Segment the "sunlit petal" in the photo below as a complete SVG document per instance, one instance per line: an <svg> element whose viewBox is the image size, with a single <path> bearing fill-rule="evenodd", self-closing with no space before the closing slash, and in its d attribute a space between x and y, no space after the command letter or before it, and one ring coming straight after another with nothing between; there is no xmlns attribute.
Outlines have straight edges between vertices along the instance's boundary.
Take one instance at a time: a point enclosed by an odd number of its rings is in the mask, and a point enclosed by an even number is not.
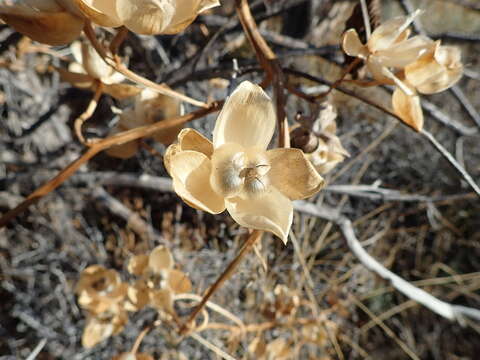
<svg viewBox="0 0 480 360"><path fill-rule="evenodd" d="M190 292L192 288L192 285L190 280L184 272L174 269L173 269L169 272L168 279L168 283L173 292L177 294L186 293Z"/></svg>
<svg viewBox="0 0 480 360"><path fill-rule="evenodd" d="M342 47L344 52L348 55L354 57L359 57L365 59L368 54L368 50L365 45L361 43L358 34L355 29L349 29L344 33L342 41Z"/></svg>
<svg viewBox="0 0 480 360"><path fill-rule="evenodd" d="M191 128L186 128L181 131L178 136L178 142L182 150L191 150L199 152L204 154L211 159L213 152L213 145L211 141L207 139L207 138L197 131Z"/></svg>
<svg viewBox="0 0 480 360"><path fill-rule="evenodd" d="M292 148L288 149L279 149L281 148L267 151L267 155L271 168L268 173L268 177L272 185L276 187L279 191L292 200L303 199L311 196L318 192L324 185L324 181L301 150Z"/></svg>
<svg viewBox="0 0 480 360"><path fill-rule="evenodd" d="M163 270L167 270L172 268L174 264L173 258L169 250L165 246L161 245L155 248L150 254L148 260L148 268L155 273L159 273Z"/></svg>
<svg viewBox="0 0 480 360"><path fill-rule="evenodd" d="M241 225L249 228L267 231L271 232L280 238L286 244L293 217L293 209L292 202L285 196L273 187L270 187L268 191L261 196L255 198L243 199L239 197L231 198L226 200L227 210L235 221Z"/></svg>
<svg viewBox="0 0 480 360"><path fill-rule="evenodd" d="M401 89L397 87L394 92L392 98L392 105L395 112L403 121L411 126L419 132L423 127L423 114L420 102L420 99L418 95L410 96L404 93Z"/></svg>
<svg viewBox="0 0 480 360"><path fill-rule="evenodd" d="M214 192L210 184L210 175L212 168L211 161L204 154L193 151L181 151L178 153L169 157L168 164L169 172L173 179L173 188L178 195L192 206L201 210L214 214L220 213L225 210L225 206L223 197Z"/></svg>
<svg viewBox="0 0 480 360"><path fill-rule="evenodd" d="M402 68L415 61L433 45L433 41L428 38L421 36L416 36L412 38L394 45L385 50L379 51L376 52L375 56L381 59L381 62L384 66Z"/></svg>
<svg viewBox="0 0 480 360"><path fill-rule="evenodd" d="M89 19L93 22L101 26L108 27L117 27L122 25L122 20L118 17L116 9L115 4L117 0L73 0L76 5L81 12Z"/></svg>
<svg viewBox="0 0 480 360"><path fill-rule="evenodd" d="M122 20L125 26L135 33L147 35L158 34L163 33L165 29L169 26L176 11L176 2L171 0L116 0L116 10L120 19ZM190 3L190 1L186 2L182 1L186 3Z"/></svg>
<svg viewBox="0 0 480 360"><path fill-rule="evenodd" d="M236 89L227 100L217 120L213 134L213 142L215 149L226 143L236 143L241 145L246 148L256 146L266 149L273 135L275 127L275 112L270 97L263 91L261 87L245 80Z"/></svg>

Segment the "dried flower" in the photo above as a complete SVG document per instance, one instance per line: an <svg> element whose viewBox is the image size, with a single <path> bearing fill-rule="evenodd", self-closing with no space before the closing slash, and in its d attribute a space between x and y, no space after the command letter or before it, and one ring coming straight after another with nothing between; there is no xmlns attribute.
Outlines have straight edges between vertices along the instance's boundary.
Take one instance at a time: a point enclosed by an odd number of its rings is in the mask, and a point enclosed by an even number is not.
<svg viewBox="0 0 480 360"><path fill-rule="evenodd" d="M78 301L81 307L90 311L93 313L102 313L111 307L123 301L127 292L127 285L121 282L121 280L117 272L112 269L107 269L99 265L92 265L83 270L76 288L76 292L78 296Z"/></svg>
<svg viewBox="0 0 480 360"><path fill-rule="evenodd" d="M236 222L245 227L272 232L286 243L293 216L293 208L291 200L306 198L318 192L324 186L324 181L299 149L280 149L266 150L274 132L275 124L275 113L271 100L260 87L244 80L227 100L217 120L213 134L213 144L207 139L193 129L185 129L178 135L178 144L172 145L168 148L164 158L165 166L172 177L174 190L186 203L195 208L216 214L227 209Z"/></svg>
<svg viewBox="0 0 480 360"><path fill-rule="evenodd" d="M150 355L145 353L141 353L125 352L127 353L122 353L113 357L112 360L154 360L154 358Z"/></svg>
<svg viewBox="0 0 480 360"><path fill-rule="evenodd" d="M280 319L283 317L289 317L294 316L300 304L300 297L297 291L289 289L286 285L277 285L273 292L267 293L266 300L265 304L262 307L262 313L268 320Z"/></svg>
<svg viewBox="0 0 480 360"><path fill-rule="evenodd" d="M393 75L388 68L397 68L401 69L418 59L421 55L427 51L428 46L432 44L432 40L424 36L415 36L409 39L408 37L410 32L408 27L420 12L420 9L406 17L396 17L386 22L375 29L365 45L361 43L360 39L355 29L349 29L343 34L342 46L345 53L350 56L359 58L365 61L367 67L374 78L383 83L392 83Z"/></svg>
<svg viewBox="0 0 480 360"><path fill-rule="evenodd" d="M294 354L293 353L292 348L283 338L278 338L266 344L265 341L259 337L256 337L250 344L248 348L249 352L250 353L255 356L255 359L260 360L283 360L292 359Z"/></svg>
<svg viewBox="0 0 480 360"><path fill-rule="evenodd" d="M66 7L62 3L68 0L57 1L55 0L0 0L0 18L19 32L37 41L51 45L61 45L69 43L79 36L84 26L84 20L80 17L68 12Z"/></svg>
<svg viewBox="0 0 480 360"><path fill-rule="evenodd" d="M135 97L134 108L123 111L120 115L120 119L110 134L111 135L141 126L147 125L181 114L181 105L179 100L171 97L159 94L149 89L144 89ZM106 152L108 155L124 159L132 157L138 150L140 141L136 140L124 144L111 147ZM165 145L173 143L182 127L184 127L181 125L159 131L152 136L155 140Z"/></svg>
<svg viewBox="0 0 480 360"><path fill-rule="evenodd" d="M303 149L307 158L319 173L323 175L329 172L347 157L350 154L345 150L336 134L337 127L336 122L337 113L334 107L329 103L325 103L318 117L311 125L311 129L303 127L298 127L293 129L290 134L292 147Z"/></svg>
<svg viewBox="0 0 480 360"><path fill-rule="evenodd" d="M168 312L173 312L173 294L184 293L191 291L191 283L186 274L179 270L173 269L174 263L173 257L168 249L161 245L157 247L148 255L137 255L130 259L128 266L128 271L141 278L135 284L129 288L128 295L130 303L128 309L134 311L138 310L149 304L159 310L164 310Z"/></svg>
<svg viewBox="0 0 480 360"><path fill-rule="evenodd" d="M174 34L179 32L186 28L196 17L199 13L213 7L221 5L218 0L104 0L100 1L92 0L73 0L83 15L98 25L108 27L116 27L124 25L130 30L139 34L151 35L154 34Z"/></svg>
<svg viewBox="0 0 480 360"><path fill-rule="evenodd" d="M70 63L68 70L57 68L63 80L70 83L77 88L94 90L99 82L103 83L102 91L117 99L124 99L138 94L142 90L138 87L133 85L122 83L125 79L123 75L117 72L104 61L97 52L90 44L83 42L73 42L70 46L75 62Z"/></svg>
<svg viewBox="0 0 480 360"><path fill-rule="evenodd" d="M128 316L126 310L119 304L115 304L108 309L100 313L89 313L84 331L82 337L82 345L86 348L90 348L111 336L120 333L124 328L128 320Z"/></svg>

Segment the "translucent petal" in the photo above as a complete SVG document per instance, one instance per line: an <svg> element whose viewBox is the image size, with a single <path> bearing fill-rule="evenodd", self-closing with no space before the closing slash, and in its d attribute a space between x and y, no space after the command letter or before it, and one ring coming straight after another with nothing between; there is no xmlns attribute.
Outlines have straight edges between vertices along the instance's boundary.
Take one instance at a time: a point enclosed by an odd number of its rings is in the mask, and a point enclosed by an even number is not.
<svg viewBox="0 0 480 360"><path fill-rule="evenodd" d="M101 26L108 27L117 27L122 25L122 22L117 13L116 9L115 4L117 0L73 0L77 6L80 11L89 19L93 22Z"/></svg>
<svg viewBox="0 0 480 360"><path fill-rule="evenodd" d="M199 13L206 10L221 4L218 0L194 0L192 1L176 1L175 12L170 23L163 31L163 33L168 34L174 34L178 33L182 31L189 25L193 22Z"/></svg>
<svg viewBox="0 0 480 360"><path fill-rule="evenodd" d="M211 159L213 152L213 146L212 142L202 135L202 134L195 130L190 128L186 128L181 131L178 136L178 142L182 150L191 150L199 152L204 154Z"/></svg>
<svg viewBox="0 0 480 360"><path fill-rule="evenodd" d="M311 196L318 192L325 184L324 179L321 177L301 150L292 148L288 149L279 149L270 150L266 152L271 168L268 173L268 177L272 185L291 200L303 199Z"/></svg>
<svg viewBox="0 0 480 360"><path fill-rule="evenodd" d="M403 37L404 32L413 21L415 17L419 15L421 11L417 10L408 16L402 17L396 17L389 20L384 23L375 29L367 43L368 47L372 53L378 51L387 49L397 42L400 37Z"/></svg>
<svg viewBox="0 0 480 360"><path fill-rule="evenodd" d="M81 62L86 72L91 76L96 79L100 79L108 77L112 74L113 70L101 57L95 49L94 47L89 44L85 43L81 43L81 53L82 55Z"/></svg>
<svg viewBox="0 0 480 360"><path fill-rule="evenodd" d="M156 290L151 292L150 295L150 301L152 306L158 310L163 310L172 313L173 311L173 295L172 290L168 289L159 289L161 290Z"/></svg>
<svg viewBox="0 0 480 360"><path fill-rule="evenodd" d="M416 130L420 132L423 127L423 114L422 109L420 103L420 99L418 95L409 96L403 92L400 88L397 87L394 92L392 98L392 105L395 113L406 123L414 128Z"/></svg>
<svg viewBox="0 0 480 360"><path fill-rule="evenodd" d="M263 91L261 87L245 80L236 89L227 100L217 120L213 133L213 142L215 149L226 143L237 143L241 145L245 148L256 146L266 149L274 133L276 116L270 97Z"/></svg>
<svg viewBox="0 0 480 360"><path fill-rule="evenodd" d="M210 184L210 175L212 168L211 161L204 154L194 151L180 151L179 153L169 156L168 163L169 172L173 179L173 187L176 193L190 205L201 210L214 214L220 213L225 210L225 206L223 197L214 192Z"/></svg>
<svg viewBox="0 0 480 360"><path fill-rule="evenodd" d="M118 100L123 100L137 95L141 90L140 88L134 85L128 84L104 84L103 91L104 93L109 95Z"/></svg>
<svg viewBox="0 0 480 360"><path fill-rule="evenodd" d="M84 25L84 20L65 12L58 12L54 13L49 13L41 14L32 18L24 15L1 14L0 19L12 27L17 31L27 36L36 41L54 46L64 45L69 43L79 37Z"/></svg>
<svg viewBox="0 0 480 360"><path fill-rule="evenodd" d="M125 26L135 33L147 35L158 34L163 33L167 26L170 24L175 13L175 9L176 1L172 0L116 0L116 10L120 18L123 22ZM187 2L183 1L181 2L190 3L190 1Z"/></svg>
<svg viewBox="0 0 480 360"><path fill-rule="evenodd" d="M99 321L92 316L89 320L88 318L84 331L82 335L82 346L86 348L91 348L100 342L106 339L112 335L114 328L112 324L108 323L104 323Z"/></svg>
<svg viewBox="0 0 480 360"><path fill-rule="evenodd" d="M150 295L149 296L150 289L141 281L137 281L134 285L129 287L127 292L128 300L125 305L126 310L135 312L142 309L148 304Z"/></svg>
<svg viewBox="0 0 480 360"><path fill-rule="evenodd" d="M62 80L65 81L78 88L88 89L92 87L94 83L94 79L88 75L86 74L71 71L61 68L56 68L56 69L59 73Z"/></svg>
<svg viewBox="0 0 480 360"><path fill-rule="evenodd" d="M169 250L165 246L161 245L155 248L150 254L148 260L148 268L155 273L159 273L163 270L167 270L173 268L174 262L173 258Z"/></svg>
<svg viewBox="0 0 480 360"><path fill-rule="evenodd" d="M255 229L271 232L280 238L286 244L293 217L293 209L292 202L285 196L273 187L270 188L263 196L249 199L243 199L239 197L231 198L226 200L227 210L236 222L245 227Z"/></svg>
<svg viewBox="0 0 480 360"><path fill-rule="evenodd" d="M402 68L415 61L433 45L433 41L428 38L421 36L416 36L412 38L394 45L387 49L386 50L378 51L374 55L381 60L380 61L384 66Z"/></svg>
<svg viewBox="0 0 480 360"><path fill-rule="evenodd" d="M359 38L358 34L355 29L348 29L343 35L342 44L342 48L345 53L350 56L355 57L359 57L365 59L368 55L368 50L365 45L362 44Z"/></svg>
<svg viewBox="0 0 480 360"><path fill-rule="evenodd" d="M169 273L168 277L168 281L169 285L173 292L177 294L186 293L190 292L192 288L192 285L190 280L184 272L174 269L172 269Z"/></svg>
<svg viewBox="0 0 480 360"><path fill-rule="evenodd" d="M55 0L18 0L14 1L10 0L0 0L0 13L5 14L19 15L32 17L34 16L38 16L42 13L62 12L62 8L57 4Z"/></svg>

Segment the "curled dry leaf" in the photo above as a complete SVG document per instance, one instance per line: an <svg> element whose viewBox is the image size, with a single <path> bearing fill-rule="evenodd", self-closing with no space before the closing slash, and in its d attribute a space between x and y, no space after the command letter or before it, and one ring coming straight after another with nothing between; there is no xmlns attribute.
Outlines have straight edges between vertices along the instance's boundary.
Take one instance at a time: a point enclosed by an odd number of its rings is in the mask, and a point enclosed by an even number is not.
<svg viewBox="0 0 480 360"><path fill-rule="evenodd" d="M84 25L84 19L69 12L66 7L61 6L63 1L49 0L0 0L0 18L6 23L11 26L17 31L37 41L51 45L62 45L67 44L79 37Z"/></svg>
<svg viewBox="0 0 480 360"><path fill-rule="evenodd" d="M111 135L138 127L151 124L166 119L177 116L181 114L181 105L179 100L174 98L159 94L149 89L144 89L135 97L133 108L123 111L120 115L119 121L109 134ZM124 144L113 146L106 151L108 155L124 159L132 157L139 150L139 141L132 141ZM152 135L153 139L165 145L171 144L176 138L183 126L183 125L173 127L159 131Z"/></svg>
<svg viewBox="0 0 480 360"><path fill-rule="evenodd" d="M214 214L227 210L236 222L245 227L272 232L286 242L293 215L292 200L309 197L319 191L324 185L324 181L299 149L282 149L266 150L275 129L275 112L270 98L260 87L246 81L241 83L227 100L216 122L213 134L213 143L192 129L184 129L179 135L178 144L170 145L164 157L165 165L173 179L173 186L176 193L190 206Z"/></svg>
<svg viewBox="0 0 480 360"><path fill-rule="evenodd" d="M334 107L329 103L325 103L317 118L313 123L310 130L304 127L297 127L292 129L290 137L292 147L299 148L305 152L305 155L319 173L323 175L328 173L347 157L350 155L343 147L339 138L336 134L336 121L337 113Z"/></svg>

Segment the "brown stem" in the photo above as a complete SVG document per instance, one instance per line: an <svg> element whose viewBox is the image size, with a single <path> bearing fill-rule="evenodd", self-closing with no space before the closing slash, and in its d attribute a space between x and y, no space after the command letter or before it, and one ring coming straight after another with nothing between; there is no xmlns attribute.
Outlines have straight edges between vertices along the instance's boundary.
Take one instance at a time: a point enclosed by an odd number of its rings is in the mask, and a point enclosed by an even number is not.
<svg viewBox="0 0 480 360"><path fill-rule="evenodd" d="M0 219L0 228L4 227L7 223L29 207L32 204L55 189L75 173L81 166L100 152L114 145L119 145L144 137L149 136L156 132L180 125L195 119L200 118L208 114L219 110L223 106L223 101L211 104L209 108L198 110L183 116L162 120L150 125L140 127L111 136L93 144L87 151L63 170L56 176L45 184L40 187L32 193L22 202L14 208L5 213Z"/></svg>
<svg viewBox="0 0 480 360"><path fill-rule="evenodd" d="M128 34L128 30L126 27L122 26L123 27L118 28L115 36L110 43L109 48L110 52L114 55L116 55L118 51L119 48L126 38Z"/></svg>
<svg viewBox="0 0 480 360"><path fill-rule="evenodd" d="M359 64L362 60L360 58L356 58L355 60L351 62L343 72L339 79L337 79L334 83L330 85L329 89L325 92L319 94L313 97L317 100L325 97L334 89L339 86L346 76L351 72L353 68Z"/></svg>
<svg viewBox="0 0 480 360"><path fill-rule="evenodd" d="M203 308L212 295L222 286L224 282L230 278L234 271L240 263L244 257L250 250L261 238L263 231L259 230L254 230L250 235L245 242L237 255L231 262L220 276L212 286L211 286L203 297L201 301L189 317L187 321L184 322L179 331L181 335L185 334L189 329L189 325L192 323Z"/></svg>
<svg viewBox="0 0 480 360"><path fill-rule="evenodd" d="M75 119L74 123L74 127L77 137L82 144L89 146L93 144L93 140L88 140L83 136L82 127L85 121L89 119L93 114L97 106L99 100L103 92L103 84L100 80L96 80L94 85L95 89L94 95L88 105L86 110L77 118Z"/></svg>

